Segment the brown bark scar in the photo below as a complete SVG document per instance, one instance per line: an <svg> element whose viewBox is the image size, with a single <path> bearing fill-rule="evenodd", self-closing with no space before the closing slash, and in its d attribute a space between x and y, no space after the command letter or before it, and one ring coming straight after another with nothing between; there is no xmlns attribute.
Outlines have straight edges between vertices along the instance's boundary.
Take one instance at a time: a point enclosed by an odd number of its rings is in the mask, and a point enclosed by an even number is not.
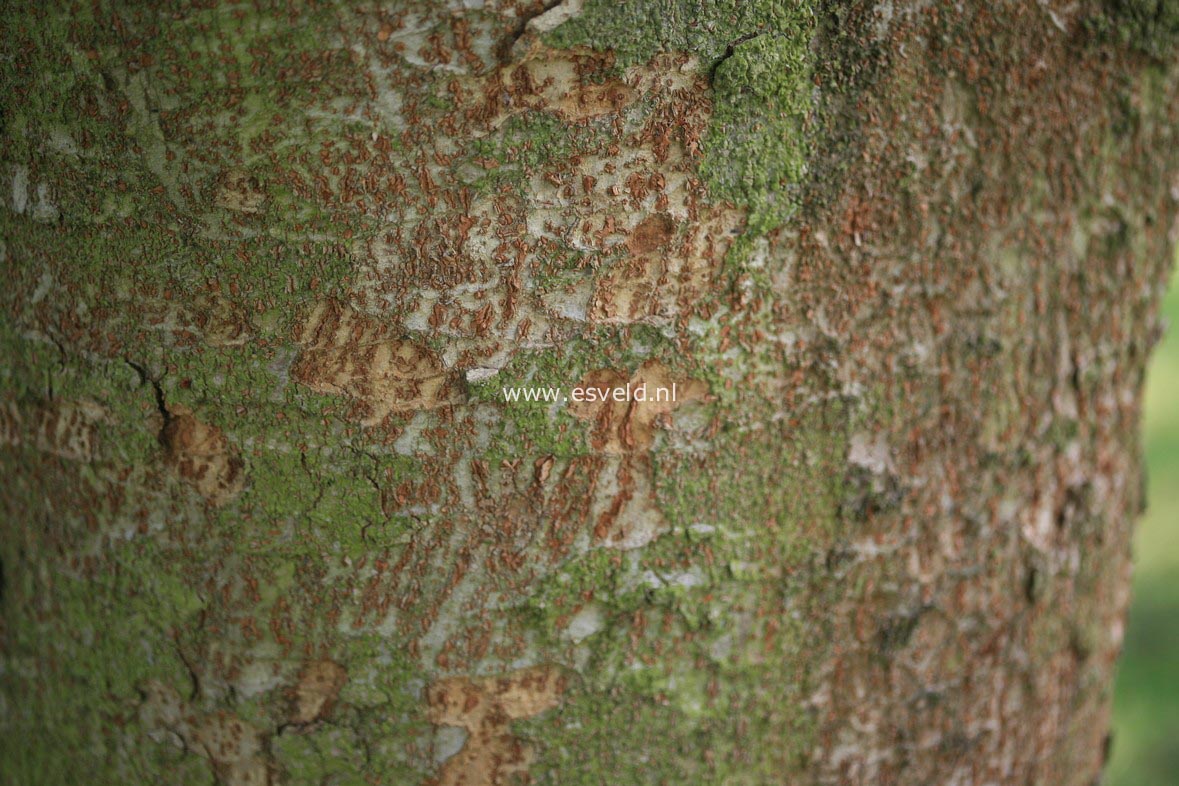
<svg viewBox="0 0 1179 786"><path fill-rule="evenodd" d="M459 402L460 397L440 359L432 349L412 340L390 335L386 327L369 317L348 307L325 301L315 306L296 331L295 339L304 348L291 373L295 380L319 393L348 396L361 402L367 408L366 425L378 423L390 414L432 409Z"/></svg>
<svg viewBox="0 0 1179 786"><path fill-rule="evenodd" d="M107 417L106 409L92 401L81 400L77 401L50 401L34 406L23 412L15 403L10 402L0 409L0 446L9 445L17 446L27 442L42 451L68 460L85 462L92 461L98 453L98 423Z"/></svg>
<svg viewBox="0 0 1179 786"><path fill-rule="evenodd" d="M624 372L604 368L588 373L578 386L583 389L597 389L597 401L572 401L569 406L570 414L592 424L591 447L609 457L601 472L595 494L593 535L595 542L608 548L633 549L647 544L667 530L667 524L655 500L652 465L647 452L653 447L657 428L667 424L672 413L685 403L707 399L707 384L699 380L678 377L657 361L648 361L628 377ZM629 385L633 395L629 400L613 400L612 391ZM675 400L658 401L653 398L660 389L675 392ZM644 401L634 391L642 389Z"/></svg>
<svg viewBox="0 0 1179 786"><path fill-rule="evenodd" d="M610 400L572 401L568 410L574 417L593 424L591 443L595 450L615 455L647 450L653 445L656 427L664 418L686 403L705 399L708 393L707 386L703 381L674 376L667 368L657 361L648 361L628 377L621 372L605 369L589 372L577 386L582 389L597 389L599 398L614 389L625 388L628 383L632 392L645 388L646 401L633 397L625 401ZM673 391L673 384L677 400L655 401L656 390Z"/></svg>
<svg viewBox="0 0 1179 786"><path fill-rule="evenodd" d="M428 719L435 725L457 726L466 730L469 735L462 749L448 760L433 783L437 786L498 786L512 782L512 777L527 776L527 769L534 756L532 748L511 733L511 721L532 717L558 705L567 685L566 674L556 666L540 665L497 677L482 678L452 677L437 681L427 689Z"/></svg>
<svg viewBox="0 0 1179 786"><path fill-rule="evenodd" d="M167 455L168 464L189 484L214 506L220 506L235 498L243 489L245 480L244 461L220 428L200 421L185 407L176 404L169 411L169 418L161 436Z"/></svg>
<svg viewBox="0 0 1179 786"><path fill-rule="evenodd" d="M296 724L307 724L325 717L330 712L347 680L347 671L341 665L330 659L320 659L307 664L304 668L295 687L289 721Z"/></svg>

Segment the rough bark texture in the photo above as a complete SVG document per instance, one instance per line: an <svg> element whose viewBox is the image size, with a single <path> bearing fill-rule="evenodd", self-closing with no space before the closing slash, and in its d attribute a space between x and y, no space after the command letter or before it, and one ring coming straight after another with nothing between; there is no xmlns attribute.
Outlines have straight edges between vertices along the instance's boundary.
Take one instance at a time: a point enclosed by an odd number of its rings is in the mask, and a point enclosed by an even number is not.
<svg viewBox="0 0 1179 786"><path fill-rule="evenodd" d="M1140 393L1179 197L1179 7L1173 2L721 2L712 0L388 2L105 2L7 3L2 18L3 168L0 411L0 777L5 783L438 784L1091 784L1100 776L1127 590L1130 526L1143 504L1138 436ZM504 403L502 386L676 383L676 405Z"/></svg>

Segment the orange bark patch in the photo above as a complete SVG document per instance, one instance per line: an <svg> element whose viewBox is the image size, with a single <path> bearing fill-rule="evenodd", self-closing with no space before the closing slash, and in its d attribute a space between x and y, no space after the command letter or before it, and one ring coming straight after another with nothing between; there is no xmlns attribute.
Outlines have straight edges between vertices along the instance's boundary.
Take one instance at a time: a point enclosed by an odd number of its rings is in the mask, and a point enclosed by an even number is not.
<svg viewBox="0 0 1179 786"><path fill-rule="evenodd" d="M621 372L606 369L590 372L577 387L587 390L595 389L594 401L572 401L568 410L577 418L595 423L591 444L597 450L612 454L618 454L646 450L652 446L656 427L681 405L690 401L705 399L708 387L702 381L674 376L658 361L649 361L628 377ZM628 400L617 400L614 391L628 388L631 394Z"/></svg>
<svg viewBox="0 0 1179 786"><path fill-rule="evenodd" d="M292 377L316 392L347 395L362 402L368 410L367 425L379 422L389 414L434 408L457 402L458 398L440 359L432 350L414 341L389 335L386 326L353 310L331 303L322 303L315 308L296 332L296 340L305 348L292 370Z"/></svg>
<svg viewBox="0 0 1179 786"><path fill-rule="evenodd" d="M304 669L295 688L290 721L297 724L306 724L326 716L334 704L347 679L347 672L341 665L329 659L321 659L308 664Z"/></svg>
<svg viewBox="0 0 1179 786"><path fill-rule="evenodd" d="M519 59L496 72L482 88L485 95L509 95L511 104L498 108L491 123L497 125L512 114L529 110L555 112L571 122L618 112L635 100L637 94L635 81L595 78L611 65L614 56L584 48L553 49L535 41L518 53Z"/></svg>
<svg viewBox="0 0 1179 786"><path fill-rule="evenodd" d="M687 311L708 292L736 230L745 218L736 210L712 209L703 217L691 223L681 241L671 248L675 226L668 216L656 214L645 219L634 228L625 243L631 256L619 262L599 279L589 309L590 321L607 323L667 323L677 314Z"/></svg>
<svg viewBox="0 0 1179 786"><path fill-rule="evenodd" d="M686 55L656 57L644 67L632 68L620 77L612 76L613 54L582 47L559 49L549 47L534 37L513 50L514 60L486 77L481 77L470 84L470 88L486 97L480 115L494 128L511 116L525 111L546 111L558 114L567 121L574 122L620 113L649 91L670 92L694 85L698 79L695 68L685 68Z"/></svg>
<svg viewBox="0 0 1179 786"><path fill-rule="evenodd" d="M670 217L664 214L656 214L647 217L638 224L631 234L627 242L628 248L632 254L643 254L651 252L666 245L672 238L675 227Z"/></svg>
<svg viewBox="0 0 1179 786"><path fill-rule="evenodd" d="M176 406L169 412L170 416L162 435L169 463L181 477L212 504L222 505L238 495L244 486L244 463L238 452L230 443L220 428L198 421L186 407Z"/></svg>
<svg viewBox="0 0 1179 786"><path fill-rule="evenodd" d="M598 478L592 510L594 518L593 541L608 548L633 549L642 547L667 530L667 524L654 498L651 461L646 452L652 447L657 427L670 424L671 413L686 402L706 399L708 386L702 381L675 377L658 361L649 361L631 375L608 369L589 372L579 385L588 400L590 388L595 391L593 401L572 401L568 410L577 418L594 423L590 446L610 457ZM631 397L618 401L617 390L629 391Z"/></svg>
<svg viewBox="0 0 1179 786"><path fill-rule="evenodd" d="M475 679L464 677L453 677L437 681L427 689L428 716L432 724L462 727L469 735L462 749L445 763L436 782L437 786L497 786L511 782L512 777L525 776L533 755L529 747L511 733L510 724L515 720L531 717L557 706L566 687L565 675L557 668L552 666L536 666L499 677Z"/></svg>

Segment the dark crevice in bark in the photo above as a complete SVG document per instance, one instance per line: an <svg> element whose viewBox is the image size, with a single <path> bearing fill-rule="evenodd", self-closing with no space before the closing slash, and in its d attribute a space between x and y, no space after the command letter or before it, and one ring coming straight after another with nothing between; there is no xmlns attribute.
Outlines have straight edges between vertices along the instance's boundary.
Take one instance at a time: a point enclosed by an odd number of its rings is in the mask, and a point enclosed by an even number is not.
<svg viewBox="0 0 1179 786"><path fill-rule="evenodd" d="M50 333L46 333L46 336L58 351L59 358L58 369L63 370L68 368L69 354L60 339ZM51 402L56 398L52 374L47 374L46 385L46 399Z"/></svg>
<svg viewBox="0 0 1179 786"><path fill-rule="evenodd" d="M532 34L528 27L532 21L562 4L563 0L549 0L540 6L534 13L522 15L511 31L494 49L496 60L502 64L506 64L514 60L513 54L516 50L517 45L527 41Z"/></svg>
<svg viewBox="0 0 1179 786"><path fill-rule="evenodd" d="M173 640L173 646L179 659L184 666L188 676L190 684L190 693L188 697L189 702L197 701L200 691L200 679L196 669L184 652L178 641Z"/></svg>
<svg viewBox="0 0 1179 786"><path fill-rule="evenodd" d="M154 400L158 411L163 419L163 423L158 436L162 442L168 426L171 421L172 417L167 405L160 381L149 373L146 367L125 357L123 361L138 374L141 384L149 384L152 388Z"/></svg>
<svg viewBox="0 0 1179 786"><path fill-rule="evenodd" d="M881 656L886 657L905 646L911 637L922 615L932 607L924 606L911 611L891 617L879 628L877 636L877 651Z"/></svg>
<svg viewBox="0 0 1179 786"><path fill-rule="evenodd" d="M1029 605L1034 605L1036 602L1040 593L1040 574L1036 567L1032 566L1027 569L1024 584L1024 595Z"/></svg>
<svg viewBox="0 0 1179 786"><path fill-rule="evenodd" d="M846 568L856 562L856 553L845 543L828 550L826 554L824 564L827 571L834 574L841 576L846 574Z"/></svg>
<svg viewBox="0 0 1179 786"><path fill-rule="evenodd" d="M766 34L763 32L751 32L739 36L728 43L725 50L724 54L715 61L708 70L708 75L709 83L714 84L716 73L721 64L723 63L734 55L737 47L744 43Z"/></svg>
<svg viewBox="0 0 1179 786"><path fill-rule="evenodd" d="M325 485L319 475L312 470L307 460L307 455L305 451L300 451L300 466L317 492L316 498L307 509L306 513L309 514L317 508L322 501L325 493Z"/></svg>

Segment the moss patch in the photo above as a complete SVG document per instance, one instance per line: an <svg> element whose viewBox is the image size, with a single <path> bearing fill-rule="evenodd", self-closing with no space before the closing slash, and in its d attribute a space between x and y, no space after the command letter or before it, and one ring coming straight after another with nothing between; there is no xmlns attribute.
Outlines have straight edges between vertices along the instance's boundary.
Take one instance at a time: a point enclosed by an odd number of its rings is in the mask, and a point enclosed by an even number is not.
<svg viewBox="0 0 1179 786"><path fill-rule="evenodd" d="M1106 15L1094 21L1097 30L1127 46L1161 60L1171 54L1179 39L1179 0L1106 0Z"/></svg>
<svg viewBox="0 0 1179 786"><path fill-rule="evenodd" d="M639 64L662 51L686 51L696 56L713 77L713 114L703 147L704 157L700 172L714 199L730 201L749 210L748 233L734 245L731 259L748 252L748 240L783 224L798 209L800 184L805 173L809 147L804 125L813 105L811 43L817 24L810 5L799 2L716 2L681 0L653 0L620 4L590 1L581 14L550 33L550 43L556 46L584 45L615 52L619 67Z"/></svg>
<svg viewBox="0 0 1179 786"><path fill-rule="evenodd" d="M786 221L798 206L798 187L805 173L808 148L803 127L811 106L809 51L809 19L799 16L788 31L761 35L732 47L732 54L719 63L714 72L714 112L704 149L705 157L700 170L713 195L749 208L748 229L754 235L761 235Z"/></svg>

